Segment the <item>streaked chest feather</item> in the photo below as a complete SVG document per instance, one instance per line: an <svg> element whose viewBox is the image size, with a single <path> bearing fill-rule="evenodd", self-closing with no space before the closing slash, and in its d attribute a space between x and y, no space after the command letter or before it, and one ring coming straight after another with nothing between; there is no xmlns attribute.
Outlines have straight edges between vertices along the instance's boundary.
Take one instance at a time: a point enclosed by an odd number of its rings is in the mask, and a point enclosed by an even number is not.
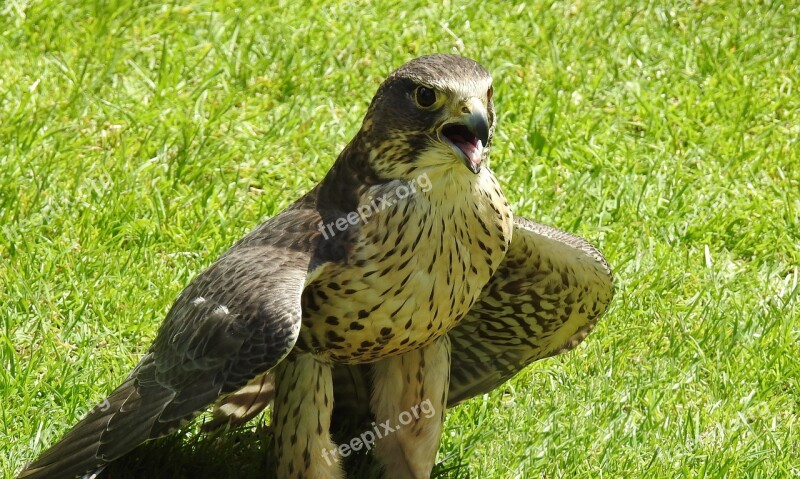
<svg viewBox="0 0 800 479"><path fill-rule="evenodd" d="M331 267L323 279L309 285L303 295L304 324L298 343L299 349L312 351L335 362L365 362L419 348L444 334L464 316L478 297L483 287L502 261L511 239L512 219L508 204L491 172L487 168L479 175L434 179L426 192L417 185L395 182L362 198L359 210L366 213L366 204L372 208L366 221L354 225L357 240L346 263Z"/></svg>

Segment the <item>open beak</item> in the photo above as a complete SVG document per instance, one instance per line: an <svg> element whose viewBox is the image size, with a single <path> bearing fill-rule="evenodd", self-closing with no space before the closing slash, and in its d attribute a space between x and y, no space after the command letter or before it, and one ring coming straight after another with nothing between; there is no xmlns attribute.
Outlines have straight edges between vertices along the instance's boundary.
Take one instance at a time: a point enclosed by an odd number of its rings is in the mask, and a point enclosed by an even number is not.
<svg viewBox="0 0 800 479"><path fill-rule="evenodd" d="M488 116L486 108L478 98L471 98L461 104L460 115L452 121L447 121L439 128L438 133L440 140L450 145L456 153L464 162L467 167L475 174L479 174L484 150L488 142L489 132Z"/></svg>

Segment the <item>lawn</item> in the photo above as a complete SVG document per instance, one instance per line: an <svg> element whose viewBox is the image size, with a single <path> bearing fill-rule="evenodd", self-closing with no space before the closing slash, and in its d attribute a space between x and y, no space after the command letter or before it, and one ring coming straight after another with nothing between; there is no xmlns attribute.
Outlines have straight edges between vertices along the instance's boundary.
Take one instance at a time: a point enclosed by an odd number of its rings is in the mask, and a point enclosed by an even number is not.
<svg viewBox="0 0 800 479"><path fill-rule="evenodd" d="M152 341L162 317L183 287L242 235L289 204L318 182L358 127L376 87L389 71L418 54L456 51L480 61L494 76L498 123L491 163L516 213L576 233L598 245L614 268L617 294L604 319L583 345L566 355L536 363L496 391L450 410L440 454L440 477L507 478L675 478L800 477L800 6L791 2L556 2L525 4L447 1L440 5L417 2L276 2L12 1L0 3L0 469L8 479L120 382ZM195 466L220 476L235 470L244 479L268 468L259 439L264 426L254 425L238 435L206 439L184 430L184 441L158 442L139 453L157 465L147 477L176 477Z"/></svg>

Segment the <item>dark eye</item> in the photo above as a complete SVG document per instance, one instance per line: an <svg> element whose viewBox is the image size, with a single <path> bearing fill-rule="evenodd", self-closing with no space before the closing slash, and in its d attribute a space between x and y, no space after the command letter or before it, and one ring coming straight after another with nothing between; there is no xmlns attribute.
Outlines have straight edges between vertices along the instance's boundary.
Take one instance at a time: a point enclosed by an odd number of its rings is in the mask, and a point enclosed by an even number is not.
<svg viewBox="0 0 800 479"><path fill-rule="evenodd" d="M492 100L493 94L493 87L490 86L487 92L487 103Z"/></svg>
<svg viewBox="0 0 800 479"><path fill-rule="evenodd" d="M422 86L420 86L415 89L414 96L415 100L418 105L423 108L428 108L432 106L436 101L437 97L435 90Z"/></svg>

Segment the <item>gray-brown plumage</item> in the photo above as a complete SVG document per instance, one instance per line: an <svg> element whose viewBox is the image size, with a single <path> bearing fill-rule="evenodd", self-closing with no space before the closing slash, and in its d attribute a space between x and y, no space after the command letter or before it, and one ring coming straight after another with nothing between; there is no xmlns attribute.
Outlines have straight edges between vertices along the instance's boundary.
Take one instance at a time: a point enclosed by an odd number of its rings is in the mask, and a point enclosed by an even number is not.
<svg viewBox="0 0 800 479"><path fill-rule="evenodd" d="M497 386L532 360L559 352L582 339L610 301L611 281L608 266L596 250L578 238L513 216L498 184L485 162L495 125L490 75L474 61L455 55L433 55L413 60L392 73L376 92L361 128L320 184L301 199L242 239L190 284L174 303L148 352L127 379L109 396L108 407L93 411L21 473L20 478L69 478L89 472L123 455L146 440L167 434L216 402L214 426L248 419L274 399L272 415L278 477L338 478L343 476L339 462L328 457L337 447L330 438L335 401L377 421L393 421L425 400L436 411L377 441L375 452L389 477L427 478L434 464L446 406Z"/></svg>

